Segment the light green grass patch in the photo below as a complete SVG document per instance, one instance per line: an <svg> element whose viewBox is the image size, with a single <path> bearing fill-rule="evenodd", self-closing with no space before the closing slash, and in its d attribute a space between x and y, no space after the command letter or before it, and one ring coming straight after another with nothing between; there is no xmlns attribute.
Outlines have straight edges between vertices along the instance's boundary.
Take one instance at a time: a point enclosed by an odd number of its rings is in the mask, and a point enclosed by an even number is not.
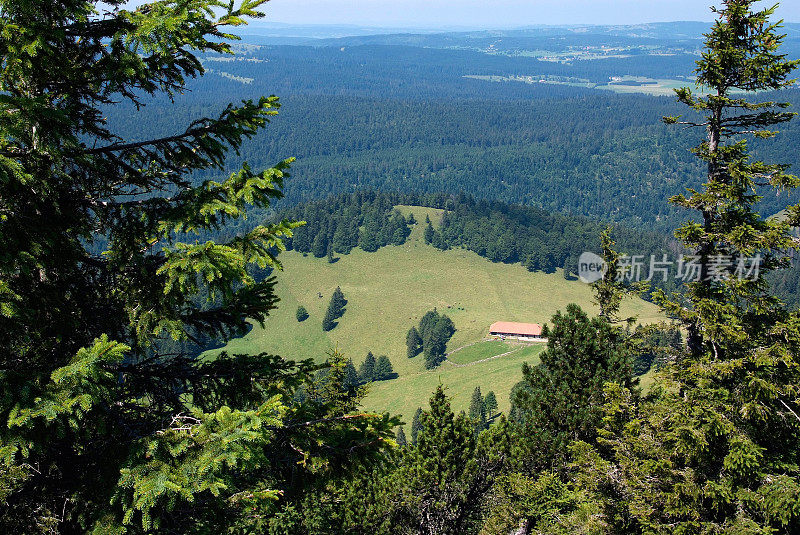
<svg viewBox="0 0 800 535"><path fill-rule="evenodd" d="M472 394L476 386L480 386L483 396L493 390L498 400L499 411L507 413L510 407L510 393L513 386L522 379L522 364L526 362L533 366L539 363L538 355L546 347L542 344L521 349L508 355L459 367L445 361L439 368L391 380L371 384L364 404L366 408L380 412L384 411L402 416L405 422L409 424L417 407L428 408L428 401L432 393L440 383L447 387L446 394L451 397L451 406L455 412L468 409ZM421 355L414 359L422 359Z"/></svg>
<svg viewBox="0 0 800 535"><path fill-rule="evenodd" d="M476 343L456 350L447 356L447 360L454 364L461 365L490 358L517 349L521 349L521 347L512 347L510 344L500 340L490 340Z"/></svg>

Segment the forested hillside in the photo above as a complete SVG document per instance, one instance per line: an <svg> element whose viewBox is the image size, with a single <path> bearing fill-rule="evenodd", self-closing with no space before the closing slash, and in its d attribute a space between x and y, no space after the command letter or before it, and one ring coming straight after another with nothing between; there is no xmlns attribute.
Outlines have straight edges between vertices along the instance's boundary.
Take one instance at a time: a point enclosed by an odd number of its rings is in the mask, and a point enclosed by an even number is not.
<svg viewBox="0 0 800 535"><path fill-rule="evenodd" d="M667 77L690 72L696 56L687 54L574 61L570 64L470 51L374 45L350 47L241 47L239 60L204 62L211 73L190 85L191 93L177 97L174 106L158 101L140 111L122 105L106 110L111 124L133 137L167 133L176 124L188 124L191 117L240 98L267 93L281 94L282 109L269 128L242 146L239 156L227 160L230 170L245 160L256 166L290 154L299 156L285 190L288 204L366 188L406 192L468 192L476 197L537 206L550 211L571 213L669 231L686 216L682 210L663 204L663 199L687 186L698 186L702 168L687 150L690 141L685 131L666 129L659 118L680 111L673 99L633 94L621 94L557 84L499 83L473 79L464 75L561 75L604 81L615 75ZM772 144L755 143L755 154L769 159L779 155L789 164L800 164L794 147L800 137L800 125L789 124ZM794 197L771 194L762 201L761 209L770 215L784 209ZM800 91L788 91L784 98L800 102Z"/></svg>

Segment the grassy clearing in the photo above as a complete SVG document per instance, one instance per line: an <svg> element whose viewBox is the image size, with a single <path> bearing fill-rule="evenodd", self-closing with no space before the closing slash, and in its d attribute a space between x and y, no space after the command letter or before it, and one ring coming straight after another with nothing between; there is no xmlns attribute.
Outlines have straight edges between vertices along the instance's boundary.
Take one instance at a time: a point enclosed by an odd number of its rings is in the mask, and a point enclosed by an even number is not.
<svg viewBox="0 0 800 535"><path fill-rule="evenodd" d="M438 251L421 240L427 214L435 225L441 218L442 210L414 207L399 207L406 214L413 212L418 222L407 244L387 247L371 254L357 249L333 263L294 252L280 254L285 270L278 274L279 307L267 321L263 328L256 326L243 338L231 341L225 349L231 352L249 353L270 352L292 359L313 358L320 361L336 347L359 366L368 351L389 357L400 378L375 385L365 401L366 408L408 415L407 410L424 404L440 380L449 387L457 410L467 407L473 387L479 384L483 391L495 390L501 409L508 408L507 393L521 376L520 363L535 357L541 347L521 350L508 356L461 368L446 363L431 372L424 370L422 357L407 359L404 334L429 310L436 308L452 318L457 330L447 348L451 350L486 338L490 324L498 320L544 323L571 302L597 314L589 287L583 283L565 280L561 274L530 273L520 265L494 264L466 250ZM327 333L322 331L321 322L332 293L338 284L348 301L345 313L336 328ZM622 311L624 316L638 316L642 324L664 319L655 306L638 299L626 301ZM311 317L301 323L295 319L298 305L304 305ZM218 350L207 354L210 359Z"/></svg>
<svg viewBox="0 0 800 535"><path fill-rule="evenodd" d="M539 363L538 355L544 348L543 344L519 350L506 356L461 367L457 367L447 361L435 370L426 371L389 381L384 381L370 385L368 394L365 400L365 407L381 412L385 411L401 415L409 424L417 407L427 408L430 395L440 383L446 385L454 411L467 410L475 387L479 385L484 396L490 390L494 391L497 398L500 411L507 413L510 407L509 395L512 387L522 378L521 367L524 362L534 365Z"/></svg>
<svg viewBox="0 0 800 535"><path fill-rule="evenodd" d="M515 348L508 343L500 340L491 340L476 343L458 350L448 355L447 360L457 365L461 365L490 358L510 351Z"/></svg>

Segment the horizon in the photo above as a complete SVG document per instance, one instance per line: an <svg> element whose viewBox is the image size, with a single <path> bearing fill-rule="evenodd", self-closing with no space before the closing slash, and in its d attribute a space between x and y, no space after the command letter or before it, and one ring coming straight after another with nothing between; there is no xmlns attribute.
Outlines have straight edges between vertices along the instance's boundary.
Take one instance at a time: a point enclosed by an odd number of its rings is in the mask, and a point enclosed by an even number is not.
<svg viewBox="0 0 800 535"><path fill-rule="evenodd" d="M541 0L535 2L516 0L495 0L488 10L485 3L474 0L354 0L335 3L329 0L272 0L263 7L267 17L250 23L254 26L272 23L296 26L347 26L420 30L451 29L479 30L508 29L542 26L624 26L676 22L695 22L710 23L715 17L710 5L720 5L719 1L706 3L693 0ZM782 2L773 16L788 23L800 22L800 3ZM773 2L759 2L758 8L770 7Z"/></svg>

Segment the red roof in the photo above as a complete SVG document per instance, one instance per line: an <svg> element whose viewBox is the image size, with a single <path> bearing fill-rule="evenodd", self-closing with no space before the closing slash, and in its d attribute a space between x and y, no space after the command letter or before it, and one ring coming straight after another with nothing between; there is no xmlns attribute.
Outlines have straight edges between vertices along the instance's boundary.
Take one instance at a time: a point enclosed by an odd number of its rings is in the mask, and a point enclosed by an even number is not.
<svg viewBox="0 0 800 535"><path fill-rule="evenodd" d="M538 324L527 323L507 322L500 321L492 324L489 330L490 333L496 333L531 336L541 336L542 330L542 326Z"/></svg>

